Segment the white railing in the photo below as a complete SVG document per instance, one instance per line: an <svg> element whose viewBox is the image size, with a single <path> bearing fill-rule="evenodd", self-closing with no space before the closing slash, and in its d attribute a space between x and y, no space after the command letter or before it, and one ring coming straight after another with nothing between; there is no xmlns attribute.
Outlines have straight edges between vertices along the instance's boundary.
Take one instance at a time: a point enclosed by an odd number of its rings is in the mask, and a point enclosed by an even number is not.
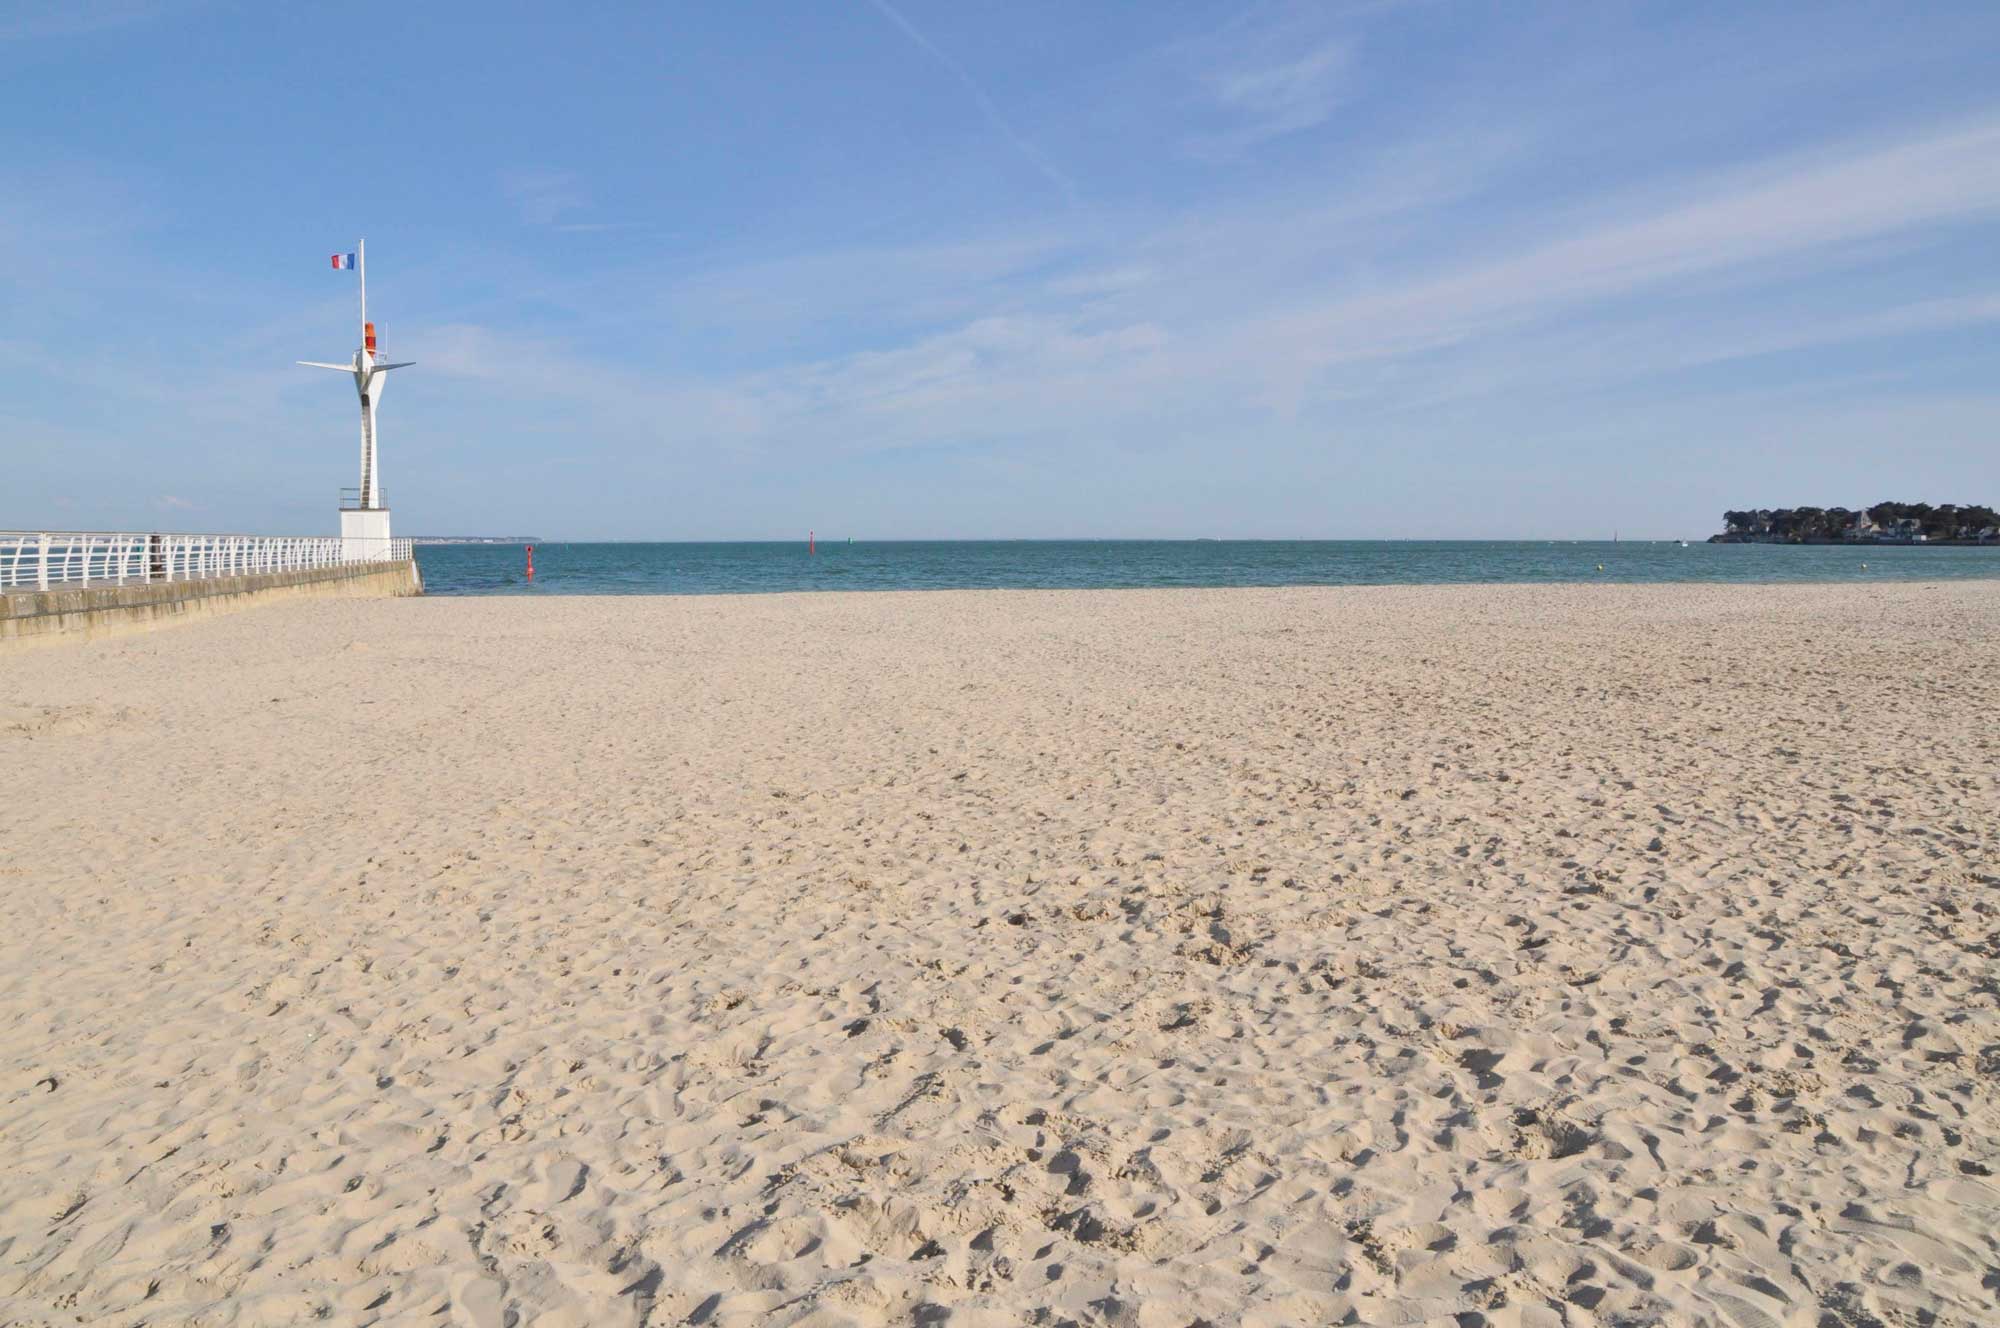
<svg viewBox="0 0 2000 1328"><path fill-rule="evenodd" d="M174 582L226 576L295 571L357 563L400 562L412 559L411 540L345 539L338 537L282 537L206 534L0 531L0 590L40 590L164 581Z"/></svg>

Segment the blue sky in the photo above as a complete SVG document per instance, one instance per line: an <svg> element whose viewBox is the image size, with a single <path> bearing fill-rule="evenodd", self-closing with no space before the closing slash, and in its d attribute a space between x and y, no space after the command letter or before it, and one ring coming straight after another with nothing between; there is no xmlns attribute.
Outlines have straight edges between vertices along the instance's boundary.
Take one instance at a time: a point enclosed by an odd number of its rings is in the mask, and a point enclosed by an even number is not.
<svg viewBox="0 0 2000 1328"><path fill-rule="evenodd" d="M316 7L168 0L12 0L0 16L0 527L330 531L335 489L358 482L352 385L293 360L347 358L356 342L353 280L326 257L369 239L371 311L398 372L382 405L382 468L400 533L521 532L556 538L1087 536L1697 536L1727 507L2000 499L2000 4L1248 4L830 0L808 3ZM372 51L357 24L381 16Z"/></svg>

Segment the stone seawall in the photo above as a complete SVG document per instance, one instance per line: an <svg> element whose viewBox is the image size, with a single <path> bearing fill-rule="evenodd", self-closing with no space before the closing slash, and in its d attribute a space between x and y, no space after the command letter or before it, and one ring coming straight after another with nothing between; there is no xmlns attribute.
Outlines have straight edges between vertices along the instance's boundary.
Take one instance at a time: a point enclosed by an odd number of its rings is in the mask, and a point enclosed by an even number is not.
<svg viewBox="0 0 2000 1328"><path fill-rule="evenodd" d="M73 641L179 623L199 616L232 611L271 601L301 597L396 597L422 594L422 580L415 561L361 564L298 571L217 577L173 582L135 582L130 584L0 593L0 649L14 643Z"/></svg>

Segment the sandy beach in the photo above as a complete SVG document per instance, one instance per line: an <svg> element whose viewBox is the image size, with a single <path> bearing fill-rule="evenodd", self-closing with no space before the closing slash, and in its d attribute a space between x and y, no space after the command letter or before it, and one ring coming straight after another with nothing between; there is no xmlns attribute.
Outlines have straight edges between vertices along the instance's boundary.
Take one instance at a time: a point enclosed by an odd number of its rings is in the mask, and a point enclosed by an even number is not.
<svg viewBox="0 0 2000 1328"><path fill-rule="evenodd" d="M11 1324L1016 1324L1722 1325L1728 1328L1973 1328L2000 1315L2000 581L1946 585L1438 587L293 602L132 637L0 654L0 1071L0 1322Z"/></svg>

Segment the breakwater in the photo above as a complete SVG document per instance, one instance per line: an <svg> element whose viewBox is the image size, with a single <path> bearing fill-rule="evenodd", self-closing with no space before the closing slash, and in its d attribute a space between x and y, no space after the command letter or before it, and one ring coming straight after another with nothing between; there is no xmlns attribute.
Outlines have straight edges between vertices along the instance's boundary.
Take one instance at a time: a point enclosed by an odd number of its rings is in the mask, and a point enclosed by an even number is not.
<svg viewBox="0 0 2000 1328"><path fill-rule="evenodd" d="M398 561L360 562L295 570L211 576L175 581L155 580L0 592L0 647L33 642L86 639L153 628L278 600L305 597L389 597L422 594L422 577L413 557Z"/></svg>

